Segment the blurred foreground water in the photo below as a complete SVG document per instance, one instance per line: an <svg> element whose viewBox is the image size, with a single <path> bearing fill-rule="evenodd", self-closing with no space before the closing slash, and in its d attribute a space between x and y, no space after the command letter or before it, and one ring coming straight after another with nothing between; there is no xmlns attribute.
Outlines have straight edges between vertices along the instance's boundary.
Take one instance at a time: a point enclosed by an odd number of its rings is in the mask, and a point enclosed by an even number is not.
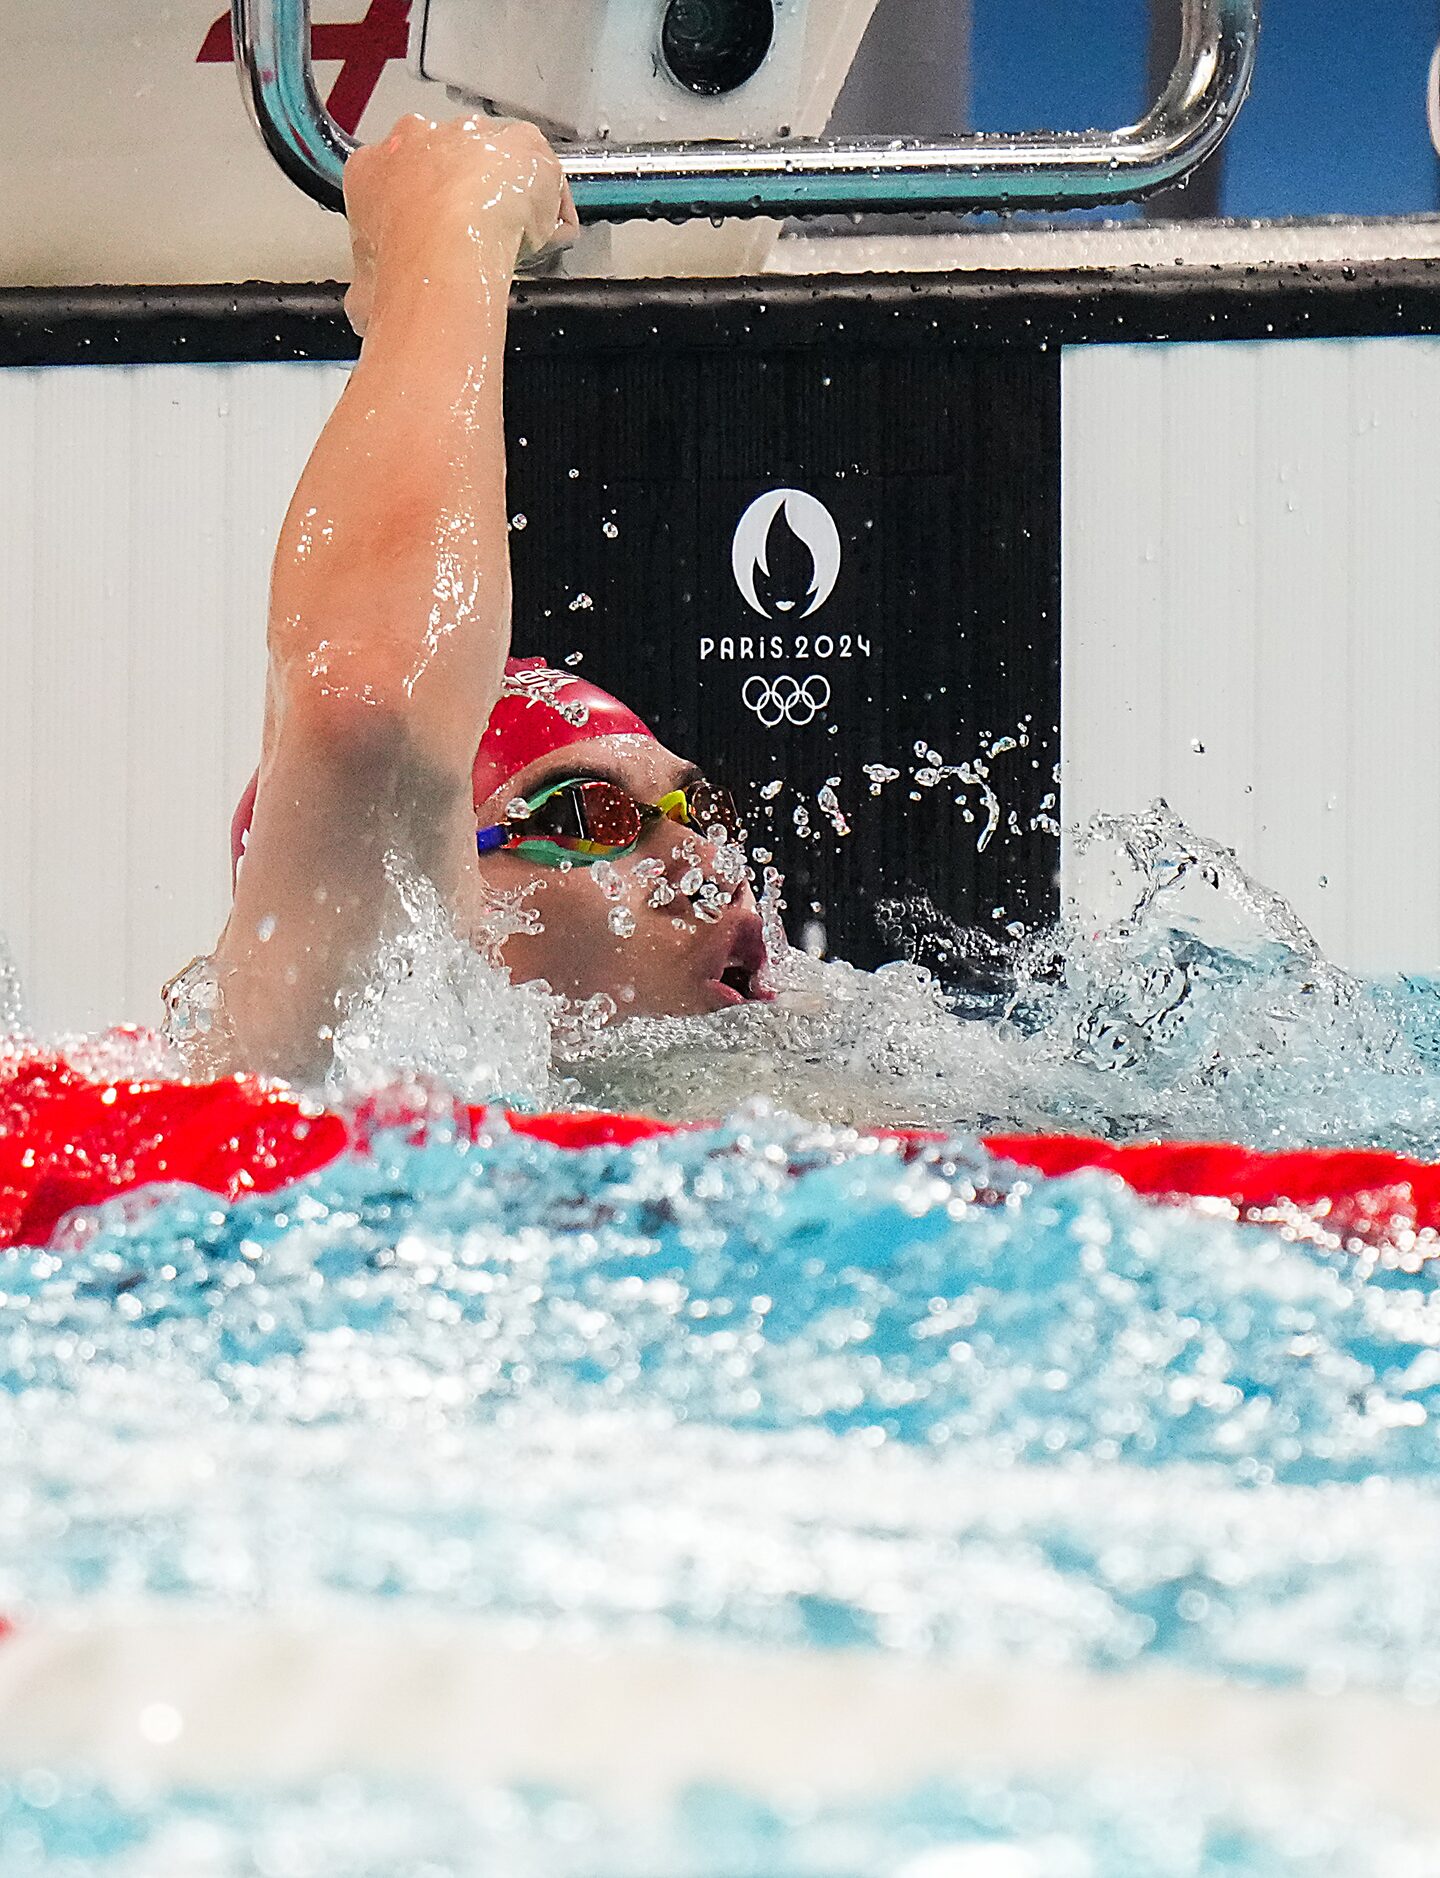
<svg viewBox="0 0 1440 1878"><path fill-rule="evenodd" d="M677 1024L569 1023L554 1061L544 997L511 992L421 921L350 1029L344 1071L360 1082L417 1063L459 1094L611 1102L728 1120L633 1148L564 1152L496 1126L472 1142L435 1080L421 1090L427 1126L398 1125L285 1194L226 1205L186 1190L134 1196L70 1220L51 1245L0 1256L0 1609L26 1629L165 1611L326 1622L428 1616L642 1665L653 1649L726 1650L757 1666L805 1659L922 1664L966 1678L1096 1678L1290 1699L1325 1733L1328 1703L1368 1700L1396 1734L1429 1740L1440 1690L1440 1311L1425 1262L1364 1258L1138 1199L1104 1176L1043 1181L985 1155L973 1136L990 1125L1241 1138L1259 1146L1362 1141L1440 1156L1440 1003L1430 983L1364 985L1325 963L1288 911L1162 812L1108 829L1124 888L1119 913L980 962L955 935L948 988L908 964L872 976L788 955L781 1004ZM350 1768L294 1788L119 1783L78 1763L33 1766L4 1715L0 1872L320 1878L488 1873L892 1873L921 1878L1187 1878L1191 1875L1440 1872L1440 1813L1423 1794L1407 1819L1359 1787L1294 1793L1243 1754L1223 1780L1168 1761L1165 1739L1134 1773L979 1765L845 1800L804 1777L804 1726L767 1790L693 1781L642 1814L569 1786L561 1753L545 1791L385 1778ZM853 1120L928 1122L947 1138L916 1156L852 1132Z"/></svg>

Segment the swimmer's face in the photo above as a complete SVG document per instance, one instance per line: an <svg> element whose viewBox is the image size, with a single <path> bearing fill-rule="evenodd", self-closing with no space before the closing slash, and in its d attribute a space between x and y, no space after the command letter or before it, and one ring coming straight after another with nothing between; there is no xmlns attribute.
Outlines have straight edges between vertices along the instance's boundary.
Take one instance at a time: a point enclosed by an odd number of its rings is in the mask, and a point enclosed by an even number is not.
<svg viewBox="0 0 1440 1878"><path fill-rule="evenodd" d="M522 852L500 850L477 857L478 873L489 888L509 895L525 889L524 906L538 913L540 931L512 936L502 947L502 959L517 981L542 980L572 1000L605 993L615 1000L620 1016L696 1015L770 996L760 983L766 953L755 902L735 851L672 819L650 823L638 847L601 868L576 864L568 870L539 865ZM698 772L651 738L619 735L582 740L532 763L512 777L477 812L477 828L504 823L507 805L570 777L588 776L616 783L642 804L695 782Z"/></svg>

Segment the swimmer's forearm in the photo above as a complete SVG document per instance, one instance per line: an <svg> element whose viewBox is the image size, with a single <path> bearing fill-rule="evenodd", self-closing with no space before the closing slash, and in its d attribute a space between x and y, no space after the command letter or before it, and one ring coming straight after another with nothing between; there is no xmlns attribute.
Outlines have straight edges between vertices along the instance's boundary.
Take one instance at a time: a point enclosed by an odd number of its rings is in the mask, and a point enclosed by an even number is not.
<svg viewBox="0 0 1440 1878"><path fill-rule="evenodd" d="M344 702L357 696L404 715L435 758L469 770L476 721L483 722L496 694L508 645L509 573L504 501L503 362L513 243L431 231L380 262L362 358L302 477L277 550L271 612L271 650L282 703L307 691Z"/></svg>
<svg viewBox="0 0 1440 1878"><path fill-rule="evenodd" d="M512 254L505 245L479 246L433 231L381 261L360 362L303 475L278 545L271 604L271 712L254 823L229 922L218 950L225 1021L207 1051L210 1074L244 1066L307 1084L321 1080L329 1066L339 993L364 980L373 963L389 852L406 858L451 902L460 858L472 847L470 777L476 732L497 693L509 639L501 377Z"/></svg>

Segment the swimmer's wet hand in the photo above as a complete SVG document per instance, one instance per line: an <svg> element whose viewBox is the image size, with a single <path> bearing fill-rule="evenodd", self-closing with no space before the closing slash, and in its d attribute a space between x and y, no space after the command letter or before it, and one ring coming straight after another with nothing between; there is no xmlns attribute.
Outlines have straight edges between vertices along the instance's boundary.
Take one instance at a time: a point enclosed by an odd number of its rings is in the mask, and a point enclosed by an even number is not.
<svg viewBox="0 0 1440 1878"><path fill-rule="evenodd" d="M354 279L345 307L354 329L363 337L374 309L378 273L398 267L425 279L425 270L477 256L488 270L507 267L569 242L578 224L563 169L540 130L527 122L474 115L436 123L412 114L401 119L387 138L356 151L345 170L345 197L354 254Z"/></svg>

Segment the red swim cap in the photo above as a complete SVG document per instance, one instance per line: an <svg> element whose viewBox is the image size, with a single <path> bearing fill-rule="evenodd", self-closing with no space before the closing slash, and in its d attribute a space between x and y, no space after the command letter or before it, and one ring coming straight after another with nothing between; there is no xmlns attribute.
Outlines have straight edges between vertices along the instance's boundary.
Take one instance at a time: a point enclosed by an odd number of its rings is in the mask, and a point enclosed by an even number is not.
<svg viewBox="0 0 1440 1878"><path fill-rule="evenodd" d="M531 762L567 745L606 735L636 735L654 740L654 732L623 702L576 674L547 667L542 658L508 660L501 690L479 745L472 772L473 800L477 806ZM232 890L253 817L259 772L250 780L237 805L231 824Z"/></svg>
<svg viewBox="0 0 1440 1878"><path fill-rule="evenodd" d="M473 797L477 806L531 762L567 745L606 735L635 735L654 740L654 733L620 700L573 673L554 670L538 658L507 661L502 688L477 752L473 770Z"/></svg>

